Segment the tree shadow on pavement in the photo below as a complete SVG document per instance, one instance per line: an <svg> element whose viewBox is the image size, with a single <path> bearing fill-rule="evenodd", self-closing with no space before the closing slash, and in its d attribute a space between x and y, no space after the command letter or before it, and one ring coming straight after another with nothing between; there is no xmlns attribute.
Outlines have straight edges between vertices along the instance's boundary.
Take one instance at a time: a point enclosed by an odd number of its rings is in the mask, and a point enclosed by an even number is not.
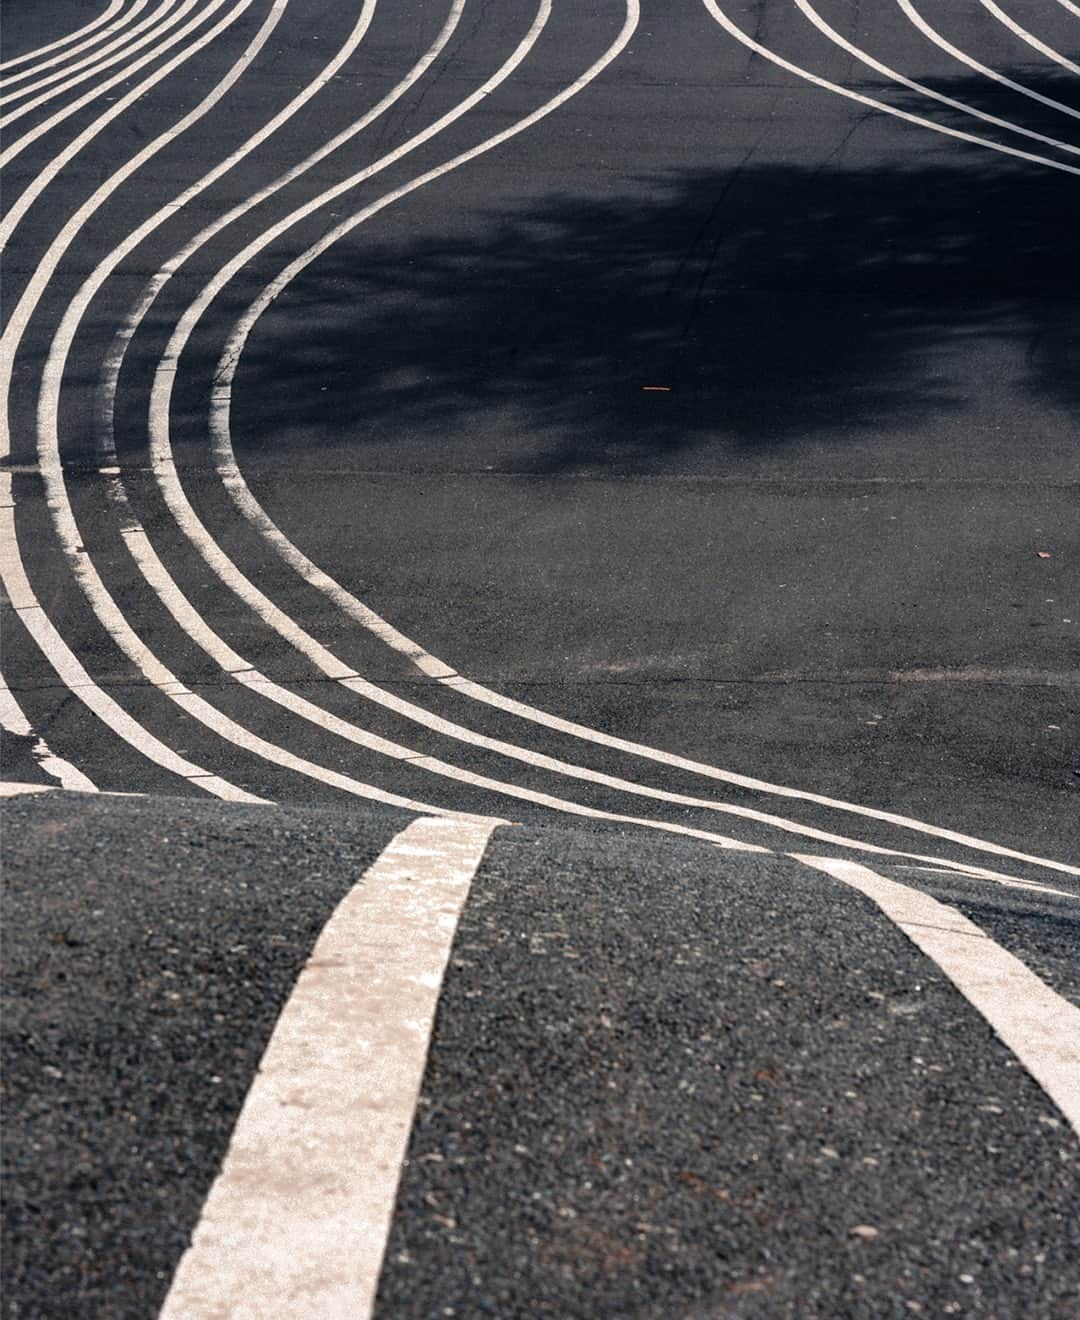
<svg viewBox="0 0 1080 1320"><path fill-rule="evenodd" d="M670 454L718 445L734 465L751 452L869 440L961 423L986 387L987 364L1004 363L1013 397L1056 414L1080 406L1078 302L1080 178L944 139L913 129L911 160L873 167L761 165L639 178L592 196L553 195L446 236L390 241L387 227L358 233L310 268L283 297L288 314L267 316L244 356L238 388L237 447L254 454L280 441L317 448L347 446L362 463L394 446L395 462L430 461L433 446L446 446L447 461L544 472L650 465ZM982 79L953 79L942 90L1002 114L1000 89ZM1059 136L1078 126L1057 114ZM942 122L961 123L962 116L939 110Z"/></svg>

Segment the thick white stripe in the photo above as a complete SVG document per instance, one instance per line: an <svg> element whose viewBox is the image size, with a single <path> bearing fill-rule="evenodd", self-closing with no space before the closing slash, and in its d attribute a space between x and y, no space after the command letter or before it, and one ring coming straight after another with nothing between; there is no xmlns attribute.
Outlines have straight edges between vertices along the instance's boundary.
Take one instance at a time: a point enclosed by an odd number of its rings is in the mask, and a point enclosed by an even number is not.
<svg viewBox="0 0 1080 1320"><path fill-rule="evenodd" d="M999 117L943 94L898 72L881 62L847 40L821 17L808 0L794 0L795 4L808 20L832 42L859 61L897 84L907 87L924 97L930 99L995 126L1071 153L1080 154L1080 147L1045 135Z"/></svg>
<svg viewBox="0 0 1080 1320"><path fill-rule="evenodd" d="M31 103L0 119L0 129L24 114L94 76L157 39L183 16L184 8L176 9L179 0L160 0L158 8L142 20L96 50L52 73L41 76L35 81L0 96L0 106L7 105L47 88L52 89L44 92ZM145 33L141 39L136 39L140 33Z"/></svg>
<svg viewBox="0 0 1080 1320"><path fill-rule="evenodd" d="M978 0L982 6L1025 43L1062 67L1076 74L1080 74L1080 66L1043 42L1021 26L1013 19L993 0ZM1066 5L1071 11L1075 6Z"/></svg>
<svg viewBox="0 0 1080 1320"><path fill-rule="evenodd" d="M95 19L83 26L51 42L18 56L0 63L0 71L5 71L33 60L40 60L48 54L72 43L105 24L122 8L124 0L112 0L106 9Z"/></svg>
<svg viewBox="0 0 1080 1320"><path fill-rule="evenodd" d="M337 908L320 936L271 1037L188 1251L181 1260L161 1314L162 1320L265 1320L362 1320L371 1314L404 1154L420 1087L439 993L457 923L493 827L421 818L398 835Z"/></svg>
<svg viewBox="0 0 1080 1320"><path fill-rule="evenodd" d="M134 17L145 7L149 0L136 0L122 17L63 52L42 60L30 68L0 78L0 87L6 88L21 82L26 79L37 77L45 70L62 63L66 65L72 58L88 48L102 42L131 23ZM111 15L123 4L123 0L114 0L110 8L92 27L99 26L107 15ZM68 41L75 40L73 35ZM6 66L0 65L0 71Z"/></svg>
<svg viewBox="0 0 1080 1320"><path fill-rule="evenodd" d="M1080 119L1080 110L1042 94L977 61L951 43L932 27L916 9L911 0L895 0L903 13L923 35L954 58L979 73L1015 91L1069 116Z"/></svg>
<svg viewBox="0 0 1080 1320"><path fill-rule="evenodd" d="M1053 990L1020 961L954 908L943 904L928 895L880 875L853 861L798 855L797 860L833 876L868 896L947 977L982 1015L1066 1117L1080 1136L1080 1010Z"/></svg>

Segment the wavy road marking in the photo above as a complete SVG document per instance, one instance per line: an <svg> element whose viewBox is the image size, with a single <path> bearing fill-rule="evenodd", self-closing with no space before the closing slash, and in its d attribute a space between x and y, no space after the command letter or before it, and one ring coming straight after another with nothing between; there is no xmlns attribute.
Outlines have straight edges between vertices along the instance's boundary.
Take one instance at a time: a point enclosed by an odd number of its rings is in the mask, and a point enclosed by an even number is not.
<svg viewBox="0 0 1080 1320"><path fill-rule="evenodd" d="M895 0L899 7L912 24L934 44L960 62L986 77L1019 93L1071 117L1080 119L1080 110L1056 100L1018 82L990 67L979 62L947 40L943 35L930 25L910 0Z"/></svg>
<svg viewBox="0 0 1080 1320"><path fill-rule="evenodd" d="M214 796L233 801L258 802L262 800L216 776L178 754L152 735L96 684L40 606L25 573L16 537L13 505L0 503L0 578L21 621L68 690L116 734L148 759ZM0 484L11 479L9 474L0 471Z"/></svg>
<svg viewBox="0 0 1080 1320"><path fill-rule="evenodd" d="M1067 1001L960 912L917 890L882 876L857 863L843 860L793 854L795 859L851 886L874 902L927 957L931 959L986 1020L1080 1135L1080 1009Z"/></svg>
<svg viewBox="0 0 1080 1320"><path fill-rule="evenodd" d="M1014 20L993 0L978 0L979 4L1025 43L1062 67L1076 74L1080 74L1080 66L1033 35ZM1068 4L1064 6L1072 12L1077 12L1075 5Z"/></svg>
<svg viewBox="0 0 1080 1320"><path fill-rule="evenodd" d="M12 75L0 77L0 88L4 88L20 82L25 79L40 75L42 71L68 61L89 47L97 44L125 27L147 4L150 0L135 0L125 14L114 23L82 41L70 49L43 61L32 67ZM112 12L122 5L123 0L115 0L111 8ZM5 66L0 65L0 71Z"/></svg>
<svg viewBox="0 0 1080 1320"><path fill-rule="evenodd" d="M442 982L458 920L494 827L421 818L398 834L342 901L324 928L269 1041L191 1242L176 1271L160 1320L209 1320L213 1317L270 1316L284 1320L338 1317L365 1320L371 1313Z"/></svg>
<svg viewBox="0 0 1080 1320"><path fill-rule="evenodd" d="M96 792L96 786L89 778L68 761L54 754L43 739L37 736L20 705L3 678L0 675L0 727L15 737L35 739L31 751L33 758L45 773L56 779L60 787L67 789ZM25 791L37 791L53 787L48 785L23 786ZM4 548L0 545L0 555L4 554ZM10 795L12 791L9 787L5 795Z"/></svg>
<svg viewBox="0 0 1080 1320"><path fill-rule="evenodd" d="M419 668L469 696L560 731L725 782L857 814L1028 863L1080 875L1080 868L1038 857L906 817L776 785L724 771L606 735L515 702L455 674L453 670L392 627L323 572L287 540L250 493L234 459L228 425L232 381L245 338L255 320L292 277L339 236L393 200L465 159L460 158L398 190L343 223L289 266L265 291L237 326L219 366L211 419L217 467L240 510L304 579L335 601L345 612L401 653L408 655ZM220 577L222 570L236 574L229 584L235 591L240 584L253 608L259 594L223 555L199 522L198 530L214 548L199 548ZM195 320L212 298L205 289L179 324L171 348L174 359L179 354ZM163 401L166 419L171 378L166 375ZM169 458L171 477L179 488L179 480ZM221 287L220 274L211 284L215 292ZM321 648L323 656L341 664ZM297 634L303 631L288 620ZM509 744L502 744L496 750L505 751ZM271 611L281 612L267 602Z"/></svg>
<svg viewBox="0 0 1080 1320"><path fill-rule="evenodd" d="M894 117L952 138L1073 175L1080 175L1080 167L1032 153L942 124L902 109L821 77L773 52L742 30L719 5L716 0L701 0L706 9L717 24L749 50L786 71L818 87Z"/></svg>
<svg viewBox="0 0 1080 1320"><path fill-rule="evenodd" d="M863 64L899 85L907 87L924 97L1003 129L1070 153L1080 154L1080 147L1035 131L977 108L940 92L901 73L880 61L846 39L822 17L808 0L794 0L796 7L827 39Z"/></svg>
<svg viewBox="0 0 1080 1320"><path fill-rule="evenodd" d="M320 729L381 756L404 762L416 769L503 796L533 803L562 813L642 827L699 838L726 849L762 852L771 851L724 835L598 809L475 773L375 734L336 716L266 677L219 636L191 604L161 562L144 530L135 526L124 533L124 540L141 574L181 629L226 673L249 690L296 715ZM331 773L259 738L208 707L218 717L214 726L238 744L269 760L334 785L354 784L348 791L358 792L354 781L327 778ZM125 622L114 637L126 650L138 644L133 632ZM190 696L184 699L192 713L208 724L207 714L194 711ZM430 813L444 813L442 809L423 804L415 809ZM833 843L838 840L812 832L800 831ZM468 819L487 819L469 814ZM102 601L103 617L108 605ZM359 796L373 796L365 790Z"/></svg>
<svg viewBox="0 0 1080 1320"><path fill-rule="evenodd" d="M12 232L30 205L58 172L105 125L124 111L149 89L209 43L248 8L255 0L239 0L229 14L208 33L183 50L162 68L120 98L109 111L76 137L66 150L52 160L43 174L36 174L33 181L7 210L0 227L0 248L5 246ZM32 143L117 84L127 81L134 72L157 59L220 9L227 0L209 0L196 16L154 49L28 131L0 152L0 168L8 164Z"/></svg>
<svg viewBox="0 0 1080 1320"><path fill-rule="evenodd" d="M420 812L445 814L471 820L479 819L470 813L457 813L385 791L306 760L260 738L187 689L136 634L103 583L82 542L67 494L57 436L57 394L46 390L39 400L39 465L52 521L63 551L97 618L150 684L223 739L267 761L356 796ZM11 353L61 257L87 219L111 193L160 148L177 137L212 108L249 67L276 27L290 0L277 0L242 56L197 107L106 180L65 225L42 260L13 317ZM64 645L65 655L57 650L58 633L50 623L47 631L23 570L12 519L8 546L21 577L23 607L30 612L28 626L56 669L63 662L69 675L77 672L70 663L76 658ZM187 778L207 788L206 773L177 758L162 762L161 743L147 732L140 743L134 731L142 728L129 719L123 736L146 755L171 768L184 764ZM102 693L94 698L99 707L112 700ZM211 777L218 796L224 782ZM79 665L83 686L91 680ZM234 795L243 791L224 785ZM241 800L253 800L245 793Z"/></svg>
<svg viewBox="0 0 1080 1320"><path fill-rule="evenodd" d="M453 0L448 17L432 45L404 78L367 113L311 155L205 227L159 269L116 336L104 361L99 397L98 450L106 459L115 458L114 411L120 375L130 342L163 288L190 257L236 220L308 171L377 120L413 86L439 57L458 25L467 0ZM88 279L74 301L73 306L89 299L127 253L166 217L151 217L139 231L107 257ZM220 169L229 168L242 156L259 145L309 98L306 90L257 134L250 138ZM191 188L169 204L179 210L196 194ZM320 83L332 77L338 66L337 56L320 76Z"/></svg>
<svg viewBox="0 0 1080 1320"><path fill-rule="evenodd" d="M39 60L50 53L79 39L108 22L123 6L125 0L111 0L111 2L98 17L81 27L51 42L8 60L0 62L0 72L13 68L32 60ZM147 0L136 0L137 7L141 7ZM121 17L120 22L126 21Z"/></svg>
<svg viewBox="0 0 1080 1320"><path fill-rule="evenodd" d="M262 801L173 752L124 711L114 699L98 687L39 605L26 574L17 540L10 473L0 473L0 516L0 574L26 628L61 679L90 710L144 756L208 792L230 800ZM15 355L26 327L60 259L89 214L109 192L167 142L172 140L210 109L240 75L275 29L288 0L277 0L240 60L209 94L172 129L158 137L109 179L67 222L35 270L0 340L0 459L10 454L8 409ZM225 29L253 0L244 0L198 42L201 46ZM194 52L195 46L131 91L134 98ZM87 141L115 116L113 108L80 136ZM38 176L46 179L74 154L69 148ZM187 692L162 666L162 679L175 688L174 699ZM87 556L80 559L89 568Z"/></svg>
<svg viewBox="0 0 1080 1320"><path fill-rule="evenodd" d="M175 9L179 0L160 0L158 8L133 27L124 31L103 47L51 74L45 75L32 83L0 97L0 107L46 88L53 88L17 111L0 119L0 127L4 127L31 110L60 95L141 48L166 31L182 17L183 10ZM141 40L133 40L141 32L146 32ZM175 10L174 14L169 18L169 10ZM65 79L62 86L54 86Z"/></svg>

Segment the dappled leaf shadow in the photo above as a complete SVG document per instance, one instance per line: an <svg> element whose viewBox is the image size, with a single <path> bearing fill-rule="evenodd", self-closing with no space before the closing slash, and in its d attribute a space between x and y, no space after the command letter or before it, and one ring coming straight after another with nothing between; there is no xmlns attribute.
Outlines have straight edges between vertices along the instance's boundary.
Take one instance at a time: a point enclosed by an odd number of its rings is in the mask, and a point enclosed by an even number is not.
<svg viewBox="0 0 1080 1320"><path fill-rule="evenodd" d="M241 448L262 449L279 439L311 446L395 447L396 460L409 465L413 446L443 445L469 461L543 472L650 463L672 453L719 445L734 461L749 451L868 438L884 443L891 434L963 415L984 383L971 353L1002 345L1015 393L1047 409L1080 405L1076 312L1080 251L1080 179L960 143L945 164L919 160L926 133L913 129L911 161L866 168L749 163L740 170L655 174L590 197L546 196L463 236L388 241L386 228L359 235L310 267L282 300L287 314L268 316L246 351L240 377L237 438ZM998 108L1001 89L976 78L948 80L949 94ZM1056 130L1065 137L1074 123L1057 114ZM473 452L475 437L488 434L487 449Z"/></svg>

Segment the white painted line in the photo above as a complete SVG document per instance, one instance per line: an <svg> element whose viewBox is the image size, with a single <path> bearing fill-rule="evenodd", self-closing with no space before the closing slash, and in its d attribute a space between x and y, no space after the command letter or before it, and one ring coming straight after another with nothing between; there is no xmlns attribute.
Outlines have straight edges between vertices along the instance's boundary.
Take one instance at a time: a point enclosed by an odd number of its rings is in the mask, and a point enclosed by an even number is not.
<svg viewBox="0 0 1080 1320"><path fill-rule="evenodd" d="M0 119L1 128L30 110L56 97L155 40L182 17L183 10L178 10L170 16L168 11L175 8L179 0L160 0L158 8L140 22L122 32L104 45L72 63L65 63L64 67L0 97L0 106L7 105L46 88L52 88L13 115ZM140 32L144 33L141 39L135 40Z"/></svg>
<svg viewBox="0 0 1080 1320"><path fill-rule="evenodd" d="M929 24L910 0L895 0L901 10L917 29L933 43L957 60L982 75L1066 115L1080 119L1080 110L1044 95L979 62L951 43Z"/></svg>
<svg viewBox="0 0 1080 1320"><path fill-rule="evenodd" d="M0 798L6 798L58 791L58 786L14 782L0 781Z"/></svg>
<svg viewBox="0 0 1080 1320"><path fill-rule="evenodd" d="M98 17L81 27L53 41L6 61L0 62L0 71L6 71L33 60L42 61L44 57L61 48L67 46L106 24L123 6L125 0L111 0L111 2ZM146 2L146 0L137 0L137 7ZM52 61L44 61L39 67L44 67Z"/></svg>
<svg viewBox="0 0 1080 1320"><path fill-rule="evenodd" d="M477 154L491 145L485 143L345 220L295 261L269 286L236 326L219 364L210 422L217 468L237 507L294 570L382 640L414 661L423 672L441 679L468 695L567 733L747 787L809 801L924 832L988 852L1080 874L1080 869L1038 858L907 818L738 776L600 734L499 696L454 674L453 669L398 632L316 566L284 536L251 494L235 461L229 430L231 384L248 334L263 309L280 294L286 283L340 236L395 199ZM567 775L609 784L625 791L744 816L779 828L847 846L866 847L842 836L807 829L779 817L653 790L477 735L386 694L361 678L333 675L327 665L340 663L245 579L212 540L187 503L168 448L167 421L175 365L199 317L233 272L296 219L293 215L256 240L209 283L179 323L159 371L151 432L164 432L155 448L155 463L176 517L214 571L268 623L324 670L364 696L443 733ZM982 877L1010 884L1013 878L985 871ZM333 188L310 205L321 203L341 191ZM937 863L942 859L895 853Z"/></svg>
<svg viewBox="0 0 1080 1320"><path fill-rule="evenodd" d="M189 258L230 224L298 178L372 124L397 102L435 62L457 28L467 0L453 0L447 19L431 46L404 78L360 118L312 154L205 226L159 269L113 341L103 365L98 443L102 455L115 456L113 419L118 382L129 343L164 286ZM259 145L299 109L335 73L354 45L352 36L332 62L328 64L316 82L302 92L271 121L193 189L199 190ZM128 240L105 259L83 287L91 295L128 251ZM166 212L185 206L194 194L191 188L176 198ZM156 228L160 220L152 216L141 229ZM361 17L360 36L366 29L368 15ZM81 289L76 302L85 296Z"/></svg>
<svg viewBox="0 0 1080 1320"><path fill-rule="evenodd" d="M1073 175L1080 175L1080 167L1035 154L945 125L904 110L818 76L771 51L742 30L714 0L701 0L711 17L727 32L748 49L777 66L818 87L894 117L952 138Z"/></svg>
<svg viewBox="0 0 1080 1320"><path fill-rule="evenodd" d="M162 1320L363 1320L370 1317L441 986L457 923L493 827L421 818L398 835L337 908L319 938L273 1033L188 1250L182 1258L160 1315Z"/></svg>
<svg viewBox="0 0 1080 1320"><path fill-rule="evenodd" d="M978 0L982 6L1025 43L1062 67L1080 76L1080 66L1043 42L1021 26L1013 19L993 0ZM1065 5L1071 11L1076 10L1074 5Z"/></svg>
<svg viewBox="0 0 1080 1320"><path fill-rule="evenodd" d="M0 77L0 88L7 88L28 79L38 77L46 70L61 64L71 68L69 61L90 47L105 41L110 37L123 30L146 5L149 0L134 0L133 4L122 17L66 50L17 73ZM113 10L118 7L124 0L114 0Z"/></svg>
<svg viewBox="0 0 1080 1320"><path fill-rule="evenodd" d="M857 60L899 85L907 87L924 97L1003 129L1070 153L1080 154L1080 147L1045 135L955 99L914 80L884 64L846 39L818 14L809 0L793 0L797 7L812 24L833 43Z"/></svg>
<svg viewBox="0 0 1080 1320"><path fill-rule="evenodd" d="M148 89L167 76L206 45L250 7L252 0L241 0L211 29L115 102L108 111L74 139L8 208L0 227L0 247L5 246L11 233L29 206L52 179L60 166L67 163L102 127L123 112ZM226 0L206 0L205 5L184 26L119 72L74 100L26 132L0 152L0 167L7 164L40 137L118 84L127 81L138 69L155 60L212 16Z"/></svg>
<svg viewBox="0 0 1080 1320"><path fill-rule="evenodd" d="M0 577L11 598L36 602L19 607L19 618L65 686L94 714L118 736L147 758L216 796L235 801L257 802L262 800L217 778L164 745L135 720L110 696L93 682L89 674L36 601L17 550L13 509L0 507ZM11 546L16 546L15 554L7 553Z"/></svg>
<svg viewBox="0 0 1080 1320"><path fill-rule="evenodd" d="M855 862L796 854L796 859L851 886L873 901L947 977L984 1018L1080 1134L1080 1009L1059 995L1025 965L954 908L941 903L922 892L882 876Z"/></svg>
<svg viewBox="0 0 1080 1320"><path fill-rule="evenodd" d="M44 772L57 780L60 787L77 791L97 792L96 786L90 779L67 760L53 754L44 739L35 736L34 731L24 712L2 676L0 676L0 727L15 737L35 737L31 753ZM39 786L27 786L27 792L31 787L35 789ZM0 545L0 554L4 548Z"/></svg>

